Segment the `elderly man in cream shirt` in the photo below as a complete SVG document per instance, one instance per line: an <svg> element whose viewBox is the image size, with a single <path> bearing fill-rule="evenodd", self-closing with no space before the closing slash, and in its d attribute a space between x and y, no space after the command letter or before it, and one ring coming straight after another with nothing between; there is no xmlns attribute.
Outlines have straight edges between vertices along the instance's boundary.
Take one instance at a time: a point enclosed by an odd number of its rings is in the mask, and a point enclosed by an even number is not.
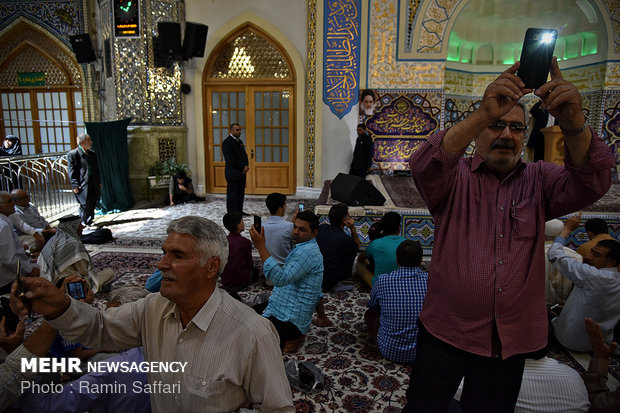
<svg viewBox="0 0 620 413"><path fill-rule="evenodd" d="M23 278L32 310L44 315L52 327L58 328L64 339L80 342L88 347L104 350L121 350L142 345L146 362L185 362L184 371L151 371L146 374L153 390L150 395L153 412L232 412L252 408L259 412L294 412L290 387L286 377L277 332L269 321L216 287L217 278L225 266L228 255L228 243L223 231L216 223L201 217L187 216L172 221L167 228L168 236L162 247L164 254L157 267L162 271L161 290L138 301L102 311L68 297L48 281L40 278Z"/></svg>

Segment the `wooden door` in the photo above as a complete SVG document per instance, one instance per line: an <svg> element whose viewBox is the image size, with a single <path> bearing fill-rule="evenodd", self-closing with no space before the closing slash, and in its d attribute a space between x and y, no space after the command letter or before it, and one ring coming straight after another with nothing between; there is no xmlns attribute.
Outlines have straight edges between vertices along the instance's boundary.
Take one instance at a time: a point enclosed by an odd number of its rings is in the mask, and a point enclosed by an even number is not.
<svg viewBox="0 0 620 413"><path fill-rule="evenodd" d="M208 139L207 171L210 192L223 193L227 190L224 172L225 163L221 149L221 144L228 135L230 123L239 123L242 129L241 138L245 145L249 160L250 169L247 176L246 194L268 194L272 192L291 194L295 192L294 166L295 156L293 88L289 86L216 86L207 88L207 107L209 112L207 128Z"/></svg>

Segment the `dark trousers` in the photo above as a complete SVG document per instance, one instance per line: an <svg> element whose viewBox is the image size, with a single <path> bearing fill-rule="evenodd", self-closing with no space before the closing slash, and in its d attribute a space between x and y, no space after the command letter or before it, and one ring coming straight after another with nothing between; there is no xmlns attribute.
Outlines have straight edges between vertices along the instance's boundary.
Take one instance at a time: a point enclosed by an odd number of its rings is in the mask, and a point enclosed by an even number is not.
<svg viewBox="0 0 620 413"><path fill-rule="evenodd" d="M77 200L80 205L79 212L81 219L84 224L88 225L92 224L94 217L95 208L100 197L100 189L99 184L88 184L83 186L81 191L77 194L75 194Z"/></svg>
<svg viewBox="0 0 620 413"><path fill-rule="evenodd" d="M189 194L190 193L177 193L173 194L173 203L176 204L181 204L194 201L194 202L198 200L197 196L193 193Z"/></svg>
<svg viewBox="0 0 620 413"><path fill-rule="evenodd" d="M244 194L246 182L245 174L242 179L235 179L227 180L227 196L226 200L227 212L237 212L242 213L243 211Z"/></svg>
<svg viewBox="0 0 620 413"><path fill-rule="evenodd" d="M417 352L410 377L410 383L407 393L407 403L402 413L417 412L423 413L432 412L448 412L450 404L463 376L465 380L461 401L461 408L464 413L477 412L492 412L496 413L513 412L520 389L524 366L525 355L516 355L506 359L485 357L466 352L450 345L431 335L420 322L419 327Z"/></svg>
<svg viewBox="0 0 620 413"><path fill-rule="evenodd" d="M278 319L274 316L269 316L268 318L272 323L278 333L280 340L280 348L283 349L286 342L301 337L303 334L296 325L290 322L285 322Z"/></svg>

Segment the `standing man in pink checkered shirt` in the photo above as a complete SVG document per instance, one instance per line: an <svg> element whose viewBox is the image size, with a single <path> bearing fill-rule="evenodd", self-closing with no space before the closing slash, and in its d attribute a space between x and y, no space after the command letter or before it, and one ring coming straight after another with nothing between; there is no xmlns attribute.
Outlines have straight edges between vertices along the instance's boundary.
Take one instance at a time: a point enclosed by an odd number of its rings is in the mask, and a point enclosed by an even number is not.
<svg viewBox="0 0 620 413"><path fill-rule="evenodd" d="M547 342L547 319L545 302L544 229L546 221L586 207L605 195L611 184L611 169L615 164L611 151L588 126L582 108L581 97L575 86L563 79L557 63L553 60L550 81L534 91L525 88L520 78L515 75L519 61L488 86L478 109L457 125L431 136L409 160L414 182L435 220L434 246L428 279L428 290L420 317L420 335L404 412L445 412L461 380L465 378L461 406L465 412L513 412L519 392L526 354L543 348ZM527 163L520 158L526 138L527 112L518 100L531 91L541 99L543 108L557 119L565 137L565 166L545 162ZM477 150L472 158L462 158L472 139Z"/></svg>

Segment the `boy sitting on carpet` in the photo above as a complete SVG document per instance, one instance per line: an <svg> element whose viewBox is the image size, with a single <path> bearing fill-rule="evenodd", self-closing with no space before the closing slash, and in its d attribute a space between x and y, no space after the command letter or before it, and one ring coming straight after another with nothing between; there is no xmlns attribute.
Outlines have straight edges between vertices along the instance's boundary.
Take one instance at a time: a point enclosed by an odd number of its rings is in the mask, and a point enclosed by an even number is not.
<svg viewBox="0 0 620 413"><path fill-rule="evenodd" d="M252 246L251 241L241 235L245 228L241 213L237 212L230 212L224 215L223 220L224 227L230 232L227 237L229 245L229 252L228 261L220 277L223 289L235 296L237 292L241 290L247 286L251 279L253 274L257 274L258 271L253 266L251 251Z"/></svg>
<svg viewBox="0 0 620 413"><path fill-rule="evenodd" d="M418 331L418 319L427 289L427 273L419 268L422 260L422 249L419 243L415 241L407 240L401 243L396 250L396 257L399 268L387 274L380 275L372 288L367 310L364 317L368 327L368 341L373 344L378 344L381 354L387 359L395 362L411 364L415 360Z"/></svg>

